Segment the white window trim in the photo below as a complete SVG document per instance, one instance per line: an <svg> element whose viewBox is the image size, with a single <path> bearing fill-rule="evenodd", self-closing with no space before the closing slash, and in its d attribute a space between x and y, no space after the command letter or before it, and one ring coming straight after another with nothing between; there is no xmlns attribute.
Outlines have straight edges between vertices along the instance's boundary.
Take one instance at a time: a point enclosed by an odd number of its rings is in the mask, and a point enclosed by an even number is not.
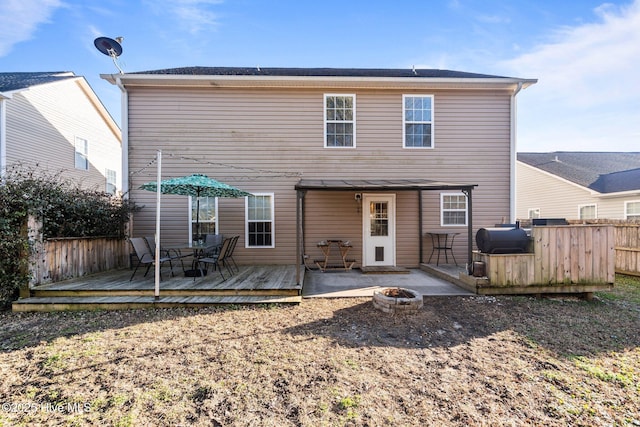
<svg viewBox="0 0 640 427"><path fill-rule="evenodd" d="M192 238L193 238L192 234L192 225L196 218L193 218L192 211L193 196L189 196L188 199L188 231L187 229L189 243L191 244L193 243ZM219 205L219 198L216 197L215 206L215 222L214 220L216 232L220 235L220 228L218 211Z"/></svg>
<svg viewBox="0 0 640 427"><path fill-rule="evenodd" d="M324 148L333 149L356 149L356 94L334 93L325 93L323 97L323 130ZM328 146L327 142L327 125L329 122L327 119L327 97L331 96L348 97L352 97L353 101L353 119L350 121L332 121L332 123L352 123L353 133L353 146Z"/></svg>
<svg viewBox="0 0 640 427"><path fill-rule="evenodd" d="M404 149L435 149L435 119L434 121L435 113L435 96L432 94L402 94L402 143ZM431 146L427 147L421 146L422 147L408 146L406 144L406 114L405 101L407 97L421 97L425 98L427 97L431 98L431 121L429 122L431 125ZM414 122L417 123L428 123L426 122Z"/></svg>
<svg viewBox="0 0 640 427"><path fill-rule="evenodd" d="M105 170L105 191L106 193L116 195L118 190L117 187L117 171L107 168ZM110 172L112 172L114 177L114 180L112 184L114 188L114 192L112 193L109 190L109 185L110 183L109 178Z"/></svg>
<svg viewBox="0 0 640 427"><path fill-rule="evenodd" d="M443 227L467 227L468 223L468 198L462 193L440 193L440 225ZM464 208L465 215L465 219L464 224L444 224L444 196L463 196L465 200L465 210ZM454 210L448 210L453 212ZM455 210L456 212L460 210Z"/></svg>
<svg viewBox="0 0 640 427"><path fill-rule="evenodd" d="M527 211L527 219L541 218L540 217L541 213L540 212L540 208L529 208ZM531 214L532 211L536 211L538 215L537 217L532 217Z"/></svg>
<svg viewBox="0 0 640 427"><path fill-rule="evenodd" d="M640 200L630 200L624 202L624 215L625 219L629 219L628 208L629 204L634 203L640 203ZM633 214L633 216L636 216L636 214Z"/></svg>
<svg viewBox="0 0 640 427"><path fill-rule="evenodd" d="M248 202L249 196L245 197L245 248L249 249L264 249L275 248L276 231L275 224L275 193L252 193L253 196L271 196L271 233L272 236L271 241L273 243L269 246L249 246L249 221L248 216L249 209Z"/></svg>
<svg viewBox="0 0 640 427"><path fill-rule="evenodd" d="M592 219L590 218L582 218L581 213L582 208L589 207L594 207L595 209L595 215L593 219L597 219L598 217L598 213L597 204L596 204L590 203L592 204L586 204L578 205L578 218L581 219Z"/></svg>
<svg viewBox="0 0 640 427"><path fill-rule="evenodd" d="M84 170L88 171L90 169L89 154L89 140L85 138L79 136L75 136L74 143L74 168L77 170ZM76 157L78 153L85 156L86 167L80 169L77 164ZM78 142L79 140L85 143L86 152L82 153L78 152Z"/></svg>

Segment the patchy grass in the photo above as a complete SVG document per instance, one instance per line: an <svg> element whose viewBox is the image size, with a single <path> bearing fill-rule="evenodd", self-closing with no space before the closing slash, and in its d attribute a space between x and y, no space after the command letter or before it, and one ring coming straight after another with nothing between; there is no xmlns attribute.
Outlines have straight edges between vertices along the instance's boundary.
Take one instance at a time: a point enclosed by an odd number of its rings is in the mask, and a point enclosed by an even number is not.
<svg viewBox="0 0 640 427"><path fill-rule="evenodd" d="M452 297L428 298L419 314L397 318L374 310L369 299L306 300L299 306L226 307L195 310L184 309L45 313L0 313L0 426L63 425L136 426L140 425L265 426L517 425L632 426L640 424L640 279L618 276L614 291L597 294L592 302L569 298L540 299L525 297Z"/></svg>
<svg viewBox="0 0 640 427"><path fill-rule="evenodd" d="M603 299L618 301L624 301L635 304L640 304L640 277L621 275L616 275L616 279L614 289L611 291L598 293L598 296Z"/></svg>

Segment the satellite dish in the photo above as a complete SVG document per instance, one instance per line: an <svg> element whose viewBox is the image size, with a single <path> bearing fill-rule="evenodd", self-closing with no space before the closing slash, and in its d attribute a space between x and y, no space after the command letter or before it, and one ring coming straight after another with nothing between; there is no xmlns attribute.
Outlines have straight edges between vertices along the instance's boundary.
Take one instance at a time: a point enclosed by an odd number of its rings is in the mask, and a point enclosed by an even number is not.
<svg viewBox="0 0 640 427"><path fill-rule="evenodd" d="M120 43L123 39L122 37L117 37L116 40L106 37L99 37L94 40L94 44L97 49L102 53L106 55L111 57L115 65L122 75L123 72L121 68L118 63L117 59L122 53L123 49Z"/></svg>

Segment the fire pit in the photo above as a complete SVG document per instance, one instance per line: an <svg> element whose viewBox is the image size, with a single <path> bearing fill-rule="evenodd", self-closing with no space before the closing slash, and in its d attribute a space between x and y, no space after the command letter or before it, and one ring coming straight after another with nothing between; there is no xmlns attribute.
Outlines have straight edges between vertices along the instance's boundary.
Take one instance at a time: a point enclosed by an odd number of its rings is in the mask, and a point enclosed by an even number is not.
<svg viewBox="0 0 640 427"><path fill-rule="evenodd" d="M374 292L373 299L373 303L374 307L386 313L397 314L411 314L420 310L423 306L423 296L414 290L403 288L386 288Z"/></svg>

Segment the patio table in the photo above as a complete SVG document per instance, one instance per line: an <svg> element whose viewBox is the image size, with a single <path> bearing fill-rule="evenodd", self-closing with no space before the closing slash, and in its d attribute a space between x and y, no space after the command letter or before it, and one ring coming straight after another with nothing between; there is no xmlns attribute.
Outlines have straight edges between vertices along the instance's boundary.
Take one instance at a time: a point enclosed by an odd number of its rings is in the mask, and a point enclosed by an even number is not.
<svg viewBox="0 0 640 427"><path fill-rule="evenodd" d="M168 250L173 250L178 251L181 255L183 250L184 252L192 251L191 254L181 256L185 257L192 256L193 258L191 270L196 270L196 264L198 259L204 256L207 249L212 249L214 246L209 246L203 241L193 241L193 242L178 244L174 244L163 246L163 249ZM188 270L184 270L185 275Z"/></svg>
<svg viewBox="0 0 640 427"><path fill-rule="evenodd" d="M448 263L448 259L447 252L451 254L453 259L456 266L458 265L453 252L453 242L456 236L460 234L459 232L441 231L432 231L425 233L430 236L432 241L432 250L429 259L428 263L430 263L433 256L437 250L437 259L436 264L438 267L441 252L444 252L445 258L445 262Z"/></svg>
<svg viewBox="0 0 640 427"><path fill-rule="evenodd" d="M322 252L325 258L314 261L321 271L326 271L328 269L340 269L344 268L345 271L350 270L355 262L355 259L347 259L347 256L352 247L351 243L340 240L327 240L318 242L317 246ZM339 254L343 265L333 266L329 266L332 245L338 248Z"/></svg>

